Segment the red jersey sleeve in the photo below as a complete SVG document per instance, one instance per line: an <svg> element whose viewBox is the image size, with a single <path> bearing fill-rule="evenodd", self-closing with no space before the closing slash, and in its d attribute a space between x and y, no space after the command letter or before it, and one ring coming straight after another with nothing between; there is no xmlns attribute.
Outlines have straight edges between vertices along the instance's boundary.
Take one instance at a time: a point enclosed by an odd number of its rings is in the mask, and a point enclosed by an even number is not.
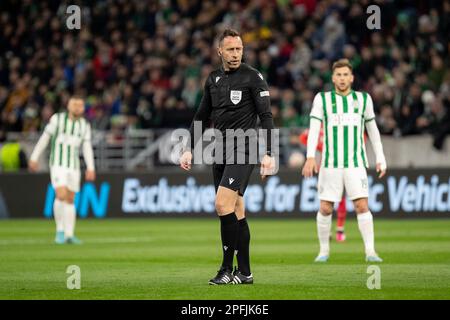
<svg viewBox="0 0 450 320"><path fill-rule="evenodd" d="M299 139L301 144L305 146L307 146L307 141L308 137L309 129L306 129L300 134ZM321 129L319 135L319 139L317 147L318 152L322 152L323 148L323 129Z"/></svg>

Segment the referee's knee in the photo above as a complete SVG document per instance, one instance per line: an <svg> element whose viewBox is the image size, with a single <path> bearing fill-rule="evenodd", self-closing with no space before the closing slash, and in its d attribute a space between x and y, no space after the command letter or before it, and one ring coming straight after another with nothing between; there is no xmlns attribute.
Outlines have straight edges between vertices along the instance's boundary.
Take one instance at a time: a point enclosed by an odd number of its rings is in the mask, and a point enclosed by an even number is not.
<svg viewBox="0 0 450 320"><path fill-rule="evenodd" d="M215 206L216 212L217 210L218 215L224 215L235 211L235 205L231 203L228 202L230 201L225 201L221 199L216 199Z"/></svg>

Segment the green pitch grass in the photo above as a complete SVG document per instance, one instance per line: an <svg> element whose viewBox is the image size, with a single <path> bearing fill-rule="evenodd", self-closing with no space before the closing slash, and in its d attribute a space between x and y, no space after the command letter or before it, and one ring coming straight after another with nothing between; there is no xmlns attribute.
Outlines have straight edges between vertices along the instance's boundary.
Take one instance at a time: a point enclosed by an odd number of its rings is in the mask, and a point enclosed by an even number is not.
<svg viewBox="0 0 450 320"><path fill-rule="evenodd" d="M205 219L185 219L78 220L77 233L84 245L53 245L54 223L50 220L0 220L0 299L246 299L450 299L450 220L375 220L377 250L385 262L379 265L381 272L381 289L369 290L366 285L369 276L364 258L362 241L354 217L350 218L347 225L347 243L331 243L332 256L326 265L317 265L312 262L318 251L314 219L303 220L287 219L249 219L252 235L251 257L255 284L250 286L208 286L208 281L218 270L221 259L218 219L213 217ZM81 267L81 290L69 290L66 285L69 275L65 271L70 264Z"/></svg>

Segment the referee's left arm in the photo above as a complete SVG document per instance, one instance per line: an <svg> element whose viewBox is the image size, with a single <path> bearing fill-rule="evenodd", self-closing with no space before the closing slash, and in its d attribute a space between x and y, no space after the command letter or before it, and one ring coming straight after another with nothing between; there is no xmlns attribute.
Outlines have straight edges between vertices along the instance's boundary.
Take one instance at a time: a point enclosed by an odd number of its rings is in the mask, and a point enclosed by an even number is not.
<svg viewBox="0 0 450 320"><path fill-rule="evenodd" d="M272 144L271 133L274 128L274 124L270 104L270 97L268 85L261 74L262 73L256 72L252 75L251 84L251 92L261 124L262 128L267 130L266 151L269 156L272 152Z"/></svg>

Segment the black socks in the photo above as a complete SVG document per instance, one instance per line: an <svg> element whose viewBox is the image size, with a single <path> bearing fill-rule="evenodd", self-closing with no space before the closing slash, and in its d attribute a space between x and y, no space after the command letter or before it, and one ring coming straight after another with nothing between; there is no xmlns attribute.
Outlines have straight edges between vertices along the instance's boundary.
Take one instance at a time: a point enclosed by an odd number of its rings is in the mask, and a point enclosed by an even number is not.
<svg viewBox="0 0 450 320"><path fill-rule="evenodd" d="M233 260L236 249L237 253L238 268L243 275L248 276L251 274L249 253L250 235L250 230L246 218L238 220L234 212L226 215L220 216L221 226L221 231L223 258L222 267L232 271Z"/></svg>
<svg viewBox="0 0 450 320"><path fill-rule="evenodd" d="M234 212L219 217L221 222L221 236L222 242L223 258L222 267L232 271L233 260L237 242L239 230L239 226L237 218Z"/></svg>
<svg viewBox="0 0 450 320"><path fill-rule="evenodd" d="M250 267L249 249L250 237L250 232L248 224L246 218L245 218L238 221L239 227L239 234L237 244L237 248L238 252L237 254L238 268L243 275L248 276L251 274Z"/></svg>

